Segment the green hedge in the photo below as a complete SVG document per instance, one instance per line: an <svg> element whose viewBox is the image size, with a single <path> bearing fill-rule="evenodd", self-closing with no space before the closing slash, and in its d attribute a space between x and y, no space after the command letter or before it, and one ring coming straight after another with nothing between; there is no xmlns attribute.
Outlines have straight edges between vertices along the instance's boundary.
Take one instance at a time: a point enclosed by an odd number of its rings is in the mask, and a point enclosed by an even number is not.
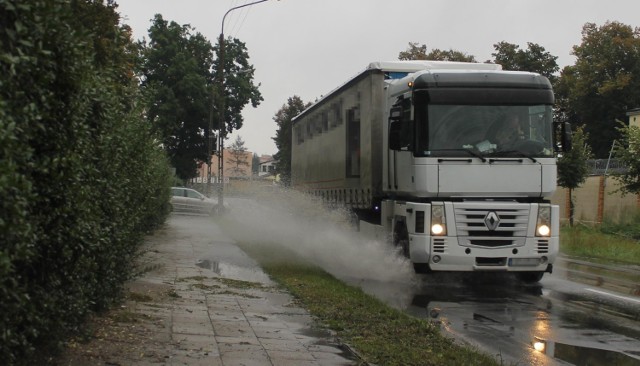
<svg viewBox="0 0 640 366"><path fill-rule="evenodd" d="M44 356L42 350L55 349L69 333L81 326L88 313L107 308L121 293L123 283L131 274L130 264L144 235L164 222L169 211L170 176L167 158L144 120L133 70L136 54L127 29L120 27L114 5L97 0L0 0L0 358L3 364L27 364Z"/></svg>

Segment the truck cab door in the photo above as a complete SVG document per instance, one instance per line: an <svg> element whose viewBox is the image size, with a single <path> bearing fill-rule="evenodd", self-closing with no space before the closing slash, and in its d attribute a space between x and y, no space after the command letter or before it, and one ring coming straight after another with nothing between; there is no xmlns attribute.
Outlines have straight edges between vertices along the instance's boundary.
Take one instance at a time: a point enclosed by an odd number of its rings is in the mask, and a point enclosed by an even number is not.
<svg viewBox="0 0 640 366"><path fill-rule="evenodd" d="M413 187L413 159L414 125L411 114L411 101L408 95L400 98L393 106L390 111L389 118L389 145L388 181L389 189L393 191L410 191Z"/></svg>

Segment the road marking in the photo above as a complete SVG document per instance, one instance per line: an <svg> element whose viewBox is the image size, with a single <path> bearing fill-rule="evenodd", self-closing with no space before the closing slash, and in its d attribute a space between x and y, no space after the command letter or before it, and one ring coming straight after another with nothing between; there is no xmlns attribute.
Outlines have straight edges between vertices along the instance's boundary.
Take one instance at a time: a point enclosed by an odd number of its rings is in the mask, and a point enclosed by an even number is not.
<svg viewBox="0 0 640 366"><path fill-rule="evenodd" d="M621 299L628 301L630 301L640 303L640 300L638 299L613 294L603 291L587 288L584 290L604 295Z"/></svg>

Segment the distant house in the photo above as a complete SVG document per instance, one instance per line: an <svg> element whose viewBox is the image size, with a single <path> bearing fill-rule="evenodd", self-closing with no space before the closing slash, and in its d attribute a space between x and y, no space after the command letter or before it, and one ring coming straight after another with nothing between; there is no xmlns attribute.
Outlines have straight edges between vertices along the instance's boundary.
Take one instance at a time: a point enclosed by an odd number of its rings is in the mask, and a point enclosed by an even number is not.
<svg viewBox="0 0 640 366"><path fill-rule="evenodd" d="M258 176L261 177L265 177L272 176L275 174L276 162L271 155L262 155L260 158L260 162Z"/></svg>
<svg viewBox="0 0 640 366"><path fill-rule="evenodd" d="M251 168L253 153L247 151L239 153L231 150L225 149L223 154L224 162L224 173L225 180L229 178L250 178L252 174ZM211 160L211 175L214 181L218 174L218 158L216 155L212 155ZM200 180L205 179L205 182L208 175L208 167L205 162L198 167L198 176Z"/></svg>
<svg viewBox="0 0 640 366"><path fill-rule="evenodd" d="M626 114L629 119L628 122L629 122L629 126L633 126L640 127L640 108L636 108L628 111Z"/></svg>

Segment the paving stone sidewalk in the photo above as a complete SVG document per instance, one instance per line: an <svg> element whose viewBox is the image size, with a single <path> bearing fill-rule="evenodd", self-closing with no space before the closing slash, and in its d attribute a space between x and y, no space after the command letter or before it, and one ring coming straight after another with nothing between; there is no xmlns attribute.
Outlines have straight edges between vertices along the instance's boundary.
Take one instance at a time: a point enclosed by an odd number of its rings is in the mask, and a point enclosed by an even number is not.
<svg viewBox="0 0 640 366"><path fill-rule="evenodd" d="M70 354L59 363L70 365L96 364L109 365L299 365L353 365L358 363L354 355L327 330L315 325L312 317L287 293L277 288L255 263L231 241L209 217L179 215L173 214L163 229L146 240L147 252L142 259L145 272L128 286L128 299L125 305L100 326L97 334L90 343L72 345Z"/></svg>

